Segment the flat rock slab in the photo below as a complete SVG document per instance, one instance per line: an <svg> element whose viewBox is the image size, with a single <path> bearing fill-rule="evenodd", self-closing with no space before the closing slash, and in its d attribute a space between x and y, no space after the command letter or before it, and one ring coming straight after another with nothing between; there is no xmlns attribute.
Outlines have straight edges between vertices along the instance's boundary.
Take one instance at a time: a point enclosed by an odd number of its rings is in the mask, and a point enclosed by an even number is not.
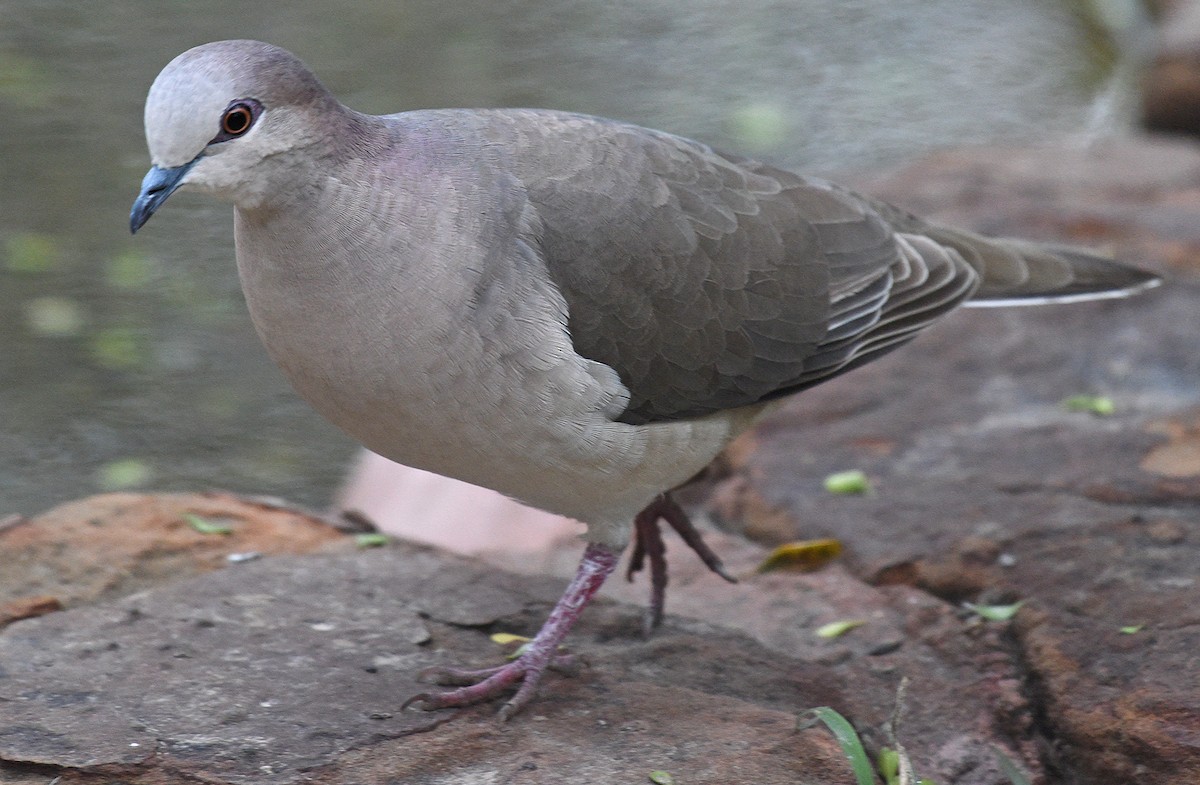
<svg viewBox="0 0 1200 785"><path fill-rule="evenodd" d="M93 607L74 609L15 623L0 638L0 759L66 769L81 781L189 781L279 783L322 781L350 782L405 782L518 781L639 781L654 769L669 769L684 781L727 781L738 771L760 782L836 782L845 772L831 739L817 731L797 732L795 716L811 699L805 687L813 674L729 631L672 628L650 643L636 640L640 612L626 608L593 614L576 641L595 666L570 679L550 678L554 688L525 715L504 726L493 717L494 706L459 712L401 711L403 700L426 688L414 679L420 668L452 661L486 666L504 655L479 629L493 625L529 632L561 587L558 580L519 577L418 549L399 546L367 552L263 560Z"/></svg>
<svg viewBox="0 0 1200 785"><path fill-rule="evenodd" d="M602 601L590 610L568 642L587 665L571 677L549 674L540 700L509 724L496 721L492 704L458 712L400 711L404 699L427 688L415 676L430 664L491 665L505 654L488 636L495 631L533 634L564 584L561 579L518 575L428 549L397 543L384 549L360 550L344 535L326 542L323 552L230 564L219 549L241 546L228 535L209 535L190 546L223 569L160 577L156 586L13 622L0 635L0 782L43 783L58 775L64 783L517 782L639 782L659 768L683 782L844 783L850 775L843 755L824 728L797 729L797 717L810 707L832 705L855 722L872 751L882 744L902 676L912 679L900 734L924 773L945 782L1003 784L995 749L1036 775L1040 770L1033 715L1020 687L1002 625L987 625L914 588L868 586L837 567L818 575L752 574L763 549L728 536L714 539L743 581L730 587L685 558L673 570L672 610L725 626L673 616L652 640L641 639L642 608ZM40 533L41 548L101 564L116 520L150 542L157 526L165 546L179 535L172 510L193 508L197 498L123 495L75 502L23 524ZM206 513L252 532L258 525L255 509L234 498L207 498ZM835 640L813 634L820 624L850 617L866 624ZM52 548L53 521L93 520L92 529L61 528L66 538ZM614 581L613 590L640 601L647 586ZM0 536L0 560L22 551ZM301 533L324 524L309 519L296 525ZM160 548L146 547L143 557L153 562Z"/></svg>

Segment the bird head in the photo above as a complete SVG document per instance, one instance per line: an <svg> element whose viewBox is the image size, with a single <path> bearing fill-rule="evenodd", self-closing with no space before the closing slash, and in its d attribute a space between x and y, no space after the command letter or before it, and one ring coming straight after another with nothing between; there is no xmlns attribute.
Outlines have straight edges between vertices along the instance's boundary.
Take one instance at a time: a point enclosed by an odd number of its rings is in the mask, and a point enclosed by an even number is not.
<svg viewBox="0 0 1200 785"><path fill-rule="evenodd" d="M151 86L145 107L145 131L153 165L145 177L130 216L131 231L136 232L177 188L185 187L207 192L245 207L255 207L277 189L291 162L287 153L307 147L323 138L317 118L327 109L340 106L300 60L282 48L255 41L238 40L209 43L186 51L167 64Z"/></svg>

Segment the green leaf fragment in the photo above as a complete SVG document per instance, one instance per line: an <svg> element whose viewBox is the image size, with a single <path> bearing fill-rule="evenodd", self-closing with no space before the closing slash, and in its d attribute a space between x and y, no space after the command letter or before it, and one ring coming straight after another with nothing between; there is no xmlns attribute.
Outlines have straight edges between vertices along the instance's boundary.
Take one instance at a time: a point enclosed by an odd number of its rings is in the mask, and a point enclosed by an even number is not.
<svg viewBox="0 0 1200 785"><path fill-rule="evenodd" d="M386 546L390 541L390 537L382 533L374 532L372 533L360 533L355 536L355 543L358 548L373 548Z"/></svg>
<svg viewBox="0 0 1200 785"><path fill-rule="evenodd" d="M1001 750L997 747L993 747L993 751L996 759L1002 771L1009 779L1012 785L1031 785L1030 781L1011 759Z"/></svg>
<svg viewBox="0 0 1200 785"><path fill-rule="evenodd" d="M877 759L877 767L886 784L893 785L897 782L899 777L900 759L899 755L897 751L887 747L882 747L879 752Z"/></svg>
<svg viewBox="0 0 1200 785"><path fill-rule="evenodd" d="M1130 625L1119 628L1119 632L1123 634L1132 635L1138 633L1144 628L1145 624L1138 624L1136 625Z"/></svg>
<svg viewBox="0 0 1200 785"><path fill-rule="evenodd" d="M649 780L656 785L675 785L676 780L670 773L664 770L654 770L649 773Z"/></svg>
<svg viewBox="0 0 1200 785"><path fill-rule="evenodd" d="M233 527L228 523L213 521L192 513L184 513L182 517L189 526L200 534L211 535L216 534L227 535L233 533Z"/></svg>
<svg viewBox="0 0 1200 785"><path fill-rule="evenodd" d="M857 785L874 785L876 782L874 770L857 733L848 720L831 707L825 706L812 709L808 712L825 724L834 735L850 763L856 778Z"/></svg>
<svg viewBox="0 0 1200 785"><path fill-rule="evenodd" d="M972 603L963 603L965 607L985 619L991 621L1007 621L1013 618L1025 601L1024 600L1008 605L980 605Z"/></svg>
<svg viewBox="0 0 1200 785"><path fill-rule="evenodd" d="M533 641L530 641L522 644L506 655L506 661L514 661L518 659L528 651Z"/></svg>
<svg viewBox="0 0 1200 785"><path fill-rule="evenodd" d="M523 636L515 634L503 632L498 632L490 635L490 640L500 646L510 646L515 643L521 644L507 654L506 659L510 661L517 659L526 652L531 644L533 639Z"/></svg>
<svg viewBox="0 0 1200 785"><path fill-rule="evenodd" d="M860 470L847 470L828 475L824 481L824 487L828 492L836 494L866 494L872 489L865 473Z"/></svg>
<svg viewBox="0 0 1200 785"><path fill-rule="evenodd" d="M853 629L866 623L866 620L856 619L850 620L840 620L823 625L816 630L815 634L819 637L829 639L836 638Z"/></svg>
<svg viewBox="0 0 1200 785"><path fill-rule="evenodd" d="M1112 415L1115 411L1115 406L1113 400L1106 396L1084 395L1075 395L1064 400L1062 404L1068 411L1077 412L1086 412L1103 416Z"/></svg>

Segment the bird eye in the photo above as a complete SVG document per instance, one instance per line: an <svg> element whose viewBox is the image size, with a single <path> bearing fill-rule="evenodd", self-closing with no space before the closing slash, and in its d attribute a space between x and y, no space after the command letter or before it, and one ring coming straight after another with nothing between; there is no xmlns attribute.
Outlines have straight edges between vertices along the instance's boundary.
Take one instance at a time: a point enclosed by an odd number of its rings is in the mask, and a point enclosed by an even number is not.
<svg viewBox="0 0 1200 785"><path fill-rule="evenodd" d="M211 140L210 144L226 141L244 135L252 126L262 111L262 107L257 100L248 98L234 101L227 108L221 116L219 133Z"/></svg>
<svg viewBox="0 0 1200 785"><path fill-rule="evenodd" d="M222 119L222 130L226 133L232 136L240 135L248 129L252 120L252 113L247 105L239 104L228 110L226 112Z"/></svg>

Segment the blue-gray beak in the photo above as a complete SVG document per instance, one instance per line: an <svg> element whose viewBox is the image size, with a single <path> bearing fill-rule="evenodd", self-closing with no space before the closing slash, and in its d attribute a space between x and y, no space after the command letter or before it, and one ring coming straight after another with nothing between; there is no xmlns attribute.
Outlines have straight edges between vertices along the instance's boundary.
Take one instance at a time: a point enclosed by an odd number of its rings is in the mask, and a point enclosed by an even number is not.
<svg viewBox="0 0 1200 785"><path fill-rule="evenodd" d="M141 185L141 190L131 209L130 220L131 233L136 233L179 185L183 178L199 159L198 155L197 158L178 167L170 168L161 168L155 165L146 173Z"/></svg>

